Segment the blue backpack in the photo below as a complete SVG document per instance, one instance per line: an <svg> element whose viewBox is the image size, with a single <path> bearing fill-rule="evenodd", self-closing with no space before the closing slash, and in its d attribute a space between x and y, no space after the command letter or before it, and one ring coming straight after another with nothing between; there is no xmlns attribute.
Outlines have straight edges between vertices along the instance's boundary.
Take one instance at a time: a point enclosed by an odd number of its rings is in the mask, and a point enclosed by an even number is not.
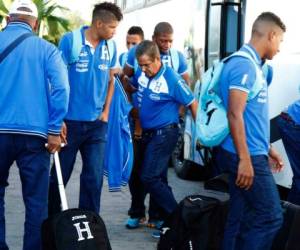
<svg viewBox="0 0 300 250"><path fill-rule="evenodd" d="M78 62L80 53L82 49L83 43L81 28L75 29L77 30L72 31L72 50L70 59L69 64L72 64ZM115 45L113 40L106 40L106 44L108 51L109 56L111 61L113 54L114 56L115 49Z"/></svg>
<svg viewBox="0 0 300 250"><path fill-rule="evenodd" d="M227 112L221 99L219 93L220 77L226 61L230 58L238 56L244 57L250 60L256 68L256 80L248 96L248 101L256 97L263 87L263 83L265 79L264 75L267 74L268 67L267 64L264 65L263 70L259 67L251 56L247 52L239 51L234 53L230 56L218 62L215 62L214 65L205 72L202 78L201 85L201 89L198 101L198 107L196 121L196 136L197 138L203 146L211 147L219 145L229 133L229 128L227 116Z"/></svg>

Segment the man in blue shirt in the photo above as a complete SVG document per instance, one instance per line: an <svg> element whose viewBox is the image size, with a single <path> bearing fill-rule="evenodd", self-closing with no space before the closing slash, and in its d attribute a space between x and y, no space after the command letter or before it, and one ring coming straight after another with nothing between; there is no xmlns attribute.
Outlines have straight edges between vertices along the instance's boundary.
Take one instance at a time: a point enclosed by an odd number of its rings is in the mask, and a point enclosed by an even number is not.
<svg viewBox="0 0 300 250"><path fill-rule="evenodd" d="M0 96L0 152L1 156L0 167L0 250L9 250L5 240L5 226L4 199L5 189L8 185L8 178L10 166L16 161L22 182L22 191L26 214L24 227L23 250L41 250L41 224L47 217L47 200L49 180L50 154L59 150L61 142L60 135L64 118L67 111L69 91L67 69L57 48L32 33L37 30L38 24L37 19L38 15L37 8L31 0L18 0L13 2L9 12L8 25L0 34L0 54L4 51L10 44L24 34L32 35L24 40L8 54L0 64L0 83L1 87ZM48 142L48 153L45 146Z"/></svg>
<svg viewBox="0 0 300 250"><path fill-rule="evenodd" d="M128 55L128 51L134 46L138 45L140 42L144 40L144 33L141 27L139 26L133 26L128 29L126 37L126 46L128 50L127 52L123 52L119 57L119 63L122 69L124 67L127 60Z"/></svg>
<svg viewBox="0 0 300 250"><path fill-rule="evenodd" d="M155 26L152 38L159 48L161 61L165 64L173 68L185 81L189 86L190 79L189 79L187 63L182 53L172 48L171 48L173 41L173 34L174 32L172 26L167 22L160 22ZM130 207L129 213L130 217L126 223L127 228L135 228L139 226L139 220L145 218L145 209L144 200L146 195L140 179L140 171L139 169L141 166L138 148L140 146L136 146L135 155L135 162L129 185L132 198L131 209ZM128 92L131 92L130 85L128 86L126 83L130 77L135 81L137 76L138 64L135 56L137 47L137 45L129 50L126 63L123 69L123 81L125 88ZM149 221L148 226L152 227L154 226L158 227L161 222L159 207L150 196L149 215ZM135 122L134 137L137 145L142 132L139 122L137 112L133 108L132 115ZM136 103L136 98L133 98L133 103Z"/></svg>
<svg viewBox="0 0 300 250"><path fill-rule="evenodd" d="M60 155L63 179L65 186L67 184L72 172L76 158L77 152L80 151L82 159L82 171L80 177L80 185L79 208L90 210L99 213L100 207L100 200L103 178L103 167L104 155L107 133L107 125L110 105L114 89L114 79L113 75L117 60L117 53L115 43L110 40L114 35L117 27L122 17L121 11L116 4L105 2L94 6L91 26L85 26L80 29L80 52L76 61L72 61L74 54L73 44L79 43L76 39L75 31L65 34L60 41L59 47L68 66L70 86L70 99L68 112L66 116L65 121L68 130L67 139L68 145L61 151ZM60 200L57 185L57 180L54 167L52 167L49 195L49 214L53 214L60 211Z"/></svg>
<svg viewBox="0 0 300 250"><path fill-rule="evenodd" d="M277 123L281 136L290 164L293 172L293 177L292 186L288 196L288 201L289 201L295 204L300 205L300 139L299 141L300 135L300 100L295 101L295 102L288 106L287 110L283 111L277 120Z"/></svg>
<svg viewBox="0 0 300 250"><path fill-rule="evenodd" d="M179 109L180 105L184 105L190 109L194 118L196 117L197 104L191 91L183 79L170 67L162 63L158 47L154 42L146 40L139 44L136 50L136 56L139 66L136 76L136 80L133 84L137 91L137 104L141 125L143 132L140 147L140 152L142 159L142 165L140 175L141 180L146 190L161 208L163 213L161 219L164 220L170 216L176 207L177 203L169 186L167 178L168 162L172 152L176 144L179 134L178 121L179 123Z"/></svg>
<svg viewBox="0 0 300 250"><path fill-rule="evenodd" d="M221 96L227 111L230 129L230 133L221 144L221 148L217 155L218 165L223 167L230 175L229 183L230 189L230 208L223 243L223 249L230 250L247 250L270 249L273 239L282 223L282 214L278 192L270 168L268 160L272 159L274 163L274 169L280 171L283 166L281 158L269 144L268 88L266 80L261 69L262 61L271 60L279 50L279 46L283 39L285 27L279 17L269 12L264 12L255 21L252 28L252 34L249 44L244 45L241 50L247 52L255 61L256 65L248 59L243 57L233 57L225 65L221 75ZM256 80L261 84L261 90L255 98L247 99Z"/></svg>

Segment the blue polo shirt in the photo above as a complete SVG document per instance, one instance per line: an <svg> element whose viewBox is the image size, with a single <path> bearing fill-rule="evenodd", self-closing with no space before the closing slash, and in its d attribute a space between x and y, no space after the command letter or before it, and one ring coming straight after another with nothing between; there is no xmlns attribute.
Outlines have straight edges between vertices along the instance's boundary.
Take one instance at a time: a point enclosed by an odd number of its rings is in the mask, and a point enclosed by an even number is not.
<svg viewBox="0 0 300 250"><path fill-rule="evenodd" d="M115 68L117 61L117 56L116 45L112 56L109 52L106 40L102 40L95 49L91 46L85 38L84 32L88 27L86 26L81 29L83 45L79 56L79 60L75 63L69 64L71 57L73 37L71 32L65 34L60 41L59 48L61 50L64 60L69 66L68 70L70 86L70 98L69 107L66 119L70 120L85 121L94 121L101 115L106 99L110 74L110 69Z"/></svg>
<svg viewBox="0 0 300 250"><path fill-rule="evenodd" d="M170 67L163 65L162 66L158 73L154 77L148 78L139 68L136 74L137 81L133 83L137 89L137 106L139 110L139 114L142 128L146 130L151 129L158 129L174 123L178 123L180 105L189 106L194 100L193 94L182 78Z"/></svg>
<svg viewBox="0 0 300 250"><path fill-rule="evenodd" d="M173 68L177 73L181 75L187 72L188 70L188 68L186 60L183 54L180 52L176 50L175 53L177 53L178 58L178 68L176 69L173 67L175 66L173 61L172 60L170 51L167 53L160 52L161 60L164 63L162 64L168 65L168 66ZM136 61L136 57L135 55L137 46L133 46L128 52L128 55L126 63L129 67L133 68L133 69L138 65Z"/></svg>
<svg viewBox="0 0 300 250"><path fill-rule="evenodd" d="M268 107L268 86L266 81L264 80L262 89L256 97L247 102L243 115L246 134L246 139L250 155L268 155L269 147L269 135L270 135ZM256 79L256 69L252 62L249 59L241 57L232 57L225 65L220 78L221 85L220 86L220 93L225 105L226 109L228 109L228 99L230 90L234 89L249 93ZM249 53L260 67L262 62L256 50L251 45L245 45L240 49ZM221 146L225 149L233 153L237 153L233 141L232 136L229 134L223 142Z"/></svg>
<svg viewBox="0 0 300 250"><path fill-rule="evenodd" d="M128 52L123 52L119 57L119 64L122 69L125 65L127 60L128 54Z"/></svg>

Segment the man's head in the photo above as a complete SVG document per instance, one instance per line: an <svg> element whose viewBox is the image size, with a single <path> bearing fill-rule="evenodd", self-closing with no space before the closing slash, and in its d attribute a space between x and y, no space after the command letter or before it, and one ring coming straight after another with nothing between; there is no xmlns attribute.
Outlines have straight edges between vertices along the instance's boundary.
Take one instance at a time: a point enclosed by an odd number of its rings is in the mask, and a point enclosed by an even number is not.
<svg viewBox="0 0 300 250"><path fill-rule="evenodd" d="M155 42L148 40L144 40L137 46L136 53L136 57L139 65L141 69L148 77L152 77L157 74L161 66L160 53L158 47Z"/></svg>
<svg viewBox="0 0 300 250"><path fill-rule="evenodd" d="M108 2L102 2L104 3L96 4L93 11L92 20L92 25L95 29L99 38L100 39L104 39L106 40L112 38L114 35L117 27L119 23L123 18L123 16L121 10L116 4Z"/></svg>
<svg viewBox="0 0 300 250"><path fill-rule="evenodd" d="M256 46L261 53L262 59L267 59L271 60L279 51L280 45L283 40L283 36L285 31L286 31L286 27L279 17L273 13L269 12L264 12L258 16L254 23L252 27L252 34L250 43L254 44L255 48Z"/></svg>
<svg viewBox="0 0 300 250"><path fill-rule="evenodd" d="M160 52L164 53L168 53L168 52L172 45L173 41L173 29L171 25L167 22L160 22L155 26L154 31L152 38L152 39L157 45L160 51Z"/></svg>
<svg viewBox="0 0 300 250"><path fill-rule="evenodd" d="M128 50L132 47L138 44L142 41L144 40L144 33L141 27L139 26L133 26L131 27L130 27L127 33L126 40L126 45Z"/></svg>
<svg viewBox="0 0 300 250"><path fill-rule="evenodd" d="M8 22L18 21L20 22L24 22L28 24L32 27L33 30L36 30L38 26L38 22L37 21L38 17L38 13L36 5L30 0L15 0L12 4L10 9L9 11Z"/></svg>

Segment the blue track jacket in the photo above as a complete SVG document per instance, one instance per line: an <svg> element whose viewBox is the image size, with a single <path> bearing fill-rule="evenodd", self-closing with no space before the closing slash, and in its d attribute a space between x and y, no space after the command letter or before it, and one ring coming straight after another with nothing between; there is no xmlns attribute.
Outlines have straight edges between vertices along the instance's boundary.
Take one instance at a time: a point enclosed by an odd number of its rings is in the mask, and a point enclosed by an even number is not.
<svg viewBox="0 0 300 250"><path fill-rule="evenodd" d="M56 135L60 133L62 123L67 111L68 105L69 89L67 69L58 50L55 46L36 36L33 36L26 39L9 54L0 65L0 129L0 133L11 133L35 135L41 136L47 138L48 134L52 134ZM12 42L21 35L27 32L32 32L31 27L25 23L19 22L13 22L8 24L4 31L0 32L0 53Z"/></svg>
<svg viewBox="0 0 300 250"><path fill-rule="evenodd" d="M120 191L122 186L126 186L130 177L133 163L133 148L131 134L128 119L128 114L132 107L127 98L127 96L121 84L117 78L115 81L115 89L114 94L110 108L109 117L106 149L104 165L104 173L108 178L109 191Z"/></svg>

